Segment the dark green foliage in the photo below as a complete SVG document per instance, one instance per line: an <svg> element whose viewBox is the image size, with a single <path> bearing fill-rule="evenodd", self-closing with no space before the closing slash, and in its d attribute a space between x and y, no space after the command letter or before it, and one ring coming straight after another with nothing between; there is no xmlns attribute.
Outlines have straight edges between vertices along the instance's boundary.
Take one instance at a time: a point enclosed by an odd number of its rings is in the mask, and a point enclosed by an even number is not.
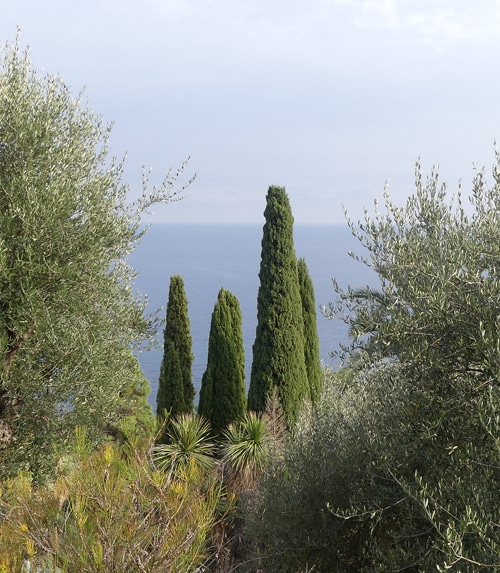
<svg viewBox="0 0 500 573"><path fill-rule="evenodd" d="M140 366L139 362L135 356L131 355L127 359L130 373L123 384L120 392L121 404L120 409L121 417L116 423L110 422L107 428L110 434L119 437L121 441L131 440L137 445L143 442L148 442L153 434L155 429L155 421L151 407L148 401L148 397L151 390L148 380L145 378ZM138 442L136 438L141 438Z"/></svg>
<svg viewBox="0 0 500 573"><path fill-rule="evenodd" d="M193 411L195 393L192 381L192 364L193 360L192 347L192 341L188 311L188 304L182 277L174 274L170 280L169 295L166 313L166 323L164 331L164 353L161 367L157 400L157 414L162 415L165 411L174 416L181 413L189 413Z"/></svg>
<svg viewBox="0 0 500 573"><path fill-rule="evenodd" d="M184 411L185 406L184 395L184 390L182 382L182 372L178 353L172 340L166 340L164 346L164 356L161 365L160 380L161 382L158 389L157 398L157 412L160 416L169 415L175 416Z"/></svg>
<svg viewBox="0 0 500 573"><path fill-rule="evenodd" d="M197 409L198 414L205 417L205 418L209 418L210 414L213 410L213 400L214 396L213 389L213 382L211 377L206 369L202 376L201 384L199 393L199 397Z"/></svg>
<svg viewBox="0 0 500 573"><path fill-rule="evenodd" d="M321 369L319 339L317 330L316 309L314 290L313 282L310 277L306 263L304 259L300 258L297 264L300 292L302 303L302 311L304 323L304 346L306 370L309 386L309 393L312 403L316 402L321 392L323 374Z"/></svg>
<svg viewBox="0 0 500 573"><path fill-rule="evenodd" d="M272 186L268 190L263 233L258 301L256 337L253 347L253 358L248 399L248 409L260 412L264 411L266 403L275 385L277 387L284 414L288 423L292 424L296 421L304 400L309 395L304 356L304 328L293 237L293 218L288 198L284 188Z"/></svg>
<svg viewBox="0 0 500 573"><path fill-rule="evenodd" d="M198 412L210 421L213 431L218 434L231 423L243 416L246 409L246 393L244 367L244 353L242 329L242 317L238 300L231 292L221 288L212 316L208 352L207 369L203 375L198 408Z"/></svg>

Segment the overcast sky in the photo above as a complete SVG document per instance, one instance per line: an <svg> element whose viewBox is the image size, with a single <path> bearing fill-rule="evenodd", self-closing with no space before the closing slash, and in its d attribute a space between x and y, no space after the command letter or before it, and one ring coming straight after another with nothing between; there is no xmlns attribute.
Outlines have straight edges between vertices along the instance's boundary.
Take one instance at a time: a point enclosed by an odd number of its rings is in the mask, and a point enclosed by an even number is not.
<svg viewBox="0 0 500 573"><path fill-rule="evenodd" d="M466 190L470 188L473 161L490 169L494 158L493 141L500 138L500 2L495 0L226 0L3 0L0 19L0 42L12 41L20 27L22 45L29 45L35 68L60 75L76 94L85 86L87 99L97 112L114 125L111 143L113 154L128 152L126 178L134 194L140 182L142 164L152 168L152 181L159 182L166 171L191 156L186 172L198 175L187 200L155 208L154 220L174 222L261 222L269 184L286 186L296 222L343 222L342 203L357 220L381 193L388 178L393 199L400 204L413 190L414 163L420 156L425 173L438 163L442 177L454 190L461 178Z"/></svg>

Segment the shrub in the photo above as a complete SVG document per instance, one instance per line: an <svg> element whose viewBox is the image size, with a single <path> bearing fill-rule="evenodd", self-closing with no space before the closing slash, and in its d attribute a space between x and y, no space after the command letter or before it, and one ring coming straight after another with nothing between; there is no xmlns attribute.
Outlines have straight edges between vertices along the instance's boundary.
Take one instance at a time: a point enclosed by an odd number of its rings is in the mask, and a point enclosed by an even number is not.
<svg viewBox="0 0 500 573"><path fill-rule="evenodd" d="M24 559L29 558L33 565L44 563L44 567L57 567L65 573L129 572L146 571L151 572L178 571L184 573L194 571L201 566L207 556L207 537L214 524L221 491L216 484L209 484L196 466L188 465L173 478L168 474L153 467L149 462L148 453L130 449L126 451L113 444L108 444L91 454L83 432L80 432L75 455L65 463L66 468L51 486L37 487L32 484L29 475L23 474L5 483L0 501L1 522L0 529L0 565L6 570L18 573Z"/></svg>

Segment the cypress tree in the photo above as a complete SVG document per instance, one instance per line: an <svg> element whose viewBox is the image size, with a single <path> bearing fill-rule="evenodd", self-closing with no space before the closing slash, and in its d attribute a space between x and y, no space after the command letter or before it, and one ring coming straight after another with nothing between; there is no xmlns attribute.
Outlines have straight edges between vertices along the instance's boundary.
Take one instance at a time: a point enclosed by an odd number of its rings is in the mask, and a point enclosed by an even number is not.
<svg viewBox="0 0 500 573"><path fill-rule="evenodd" d="M193 358L187 300L182 277L175 275L170 278L169 296L166 313L166 323L164 331L164 353L160 372L159 387L157 397L157 413L161 414L165 409L173 415L192 412L194 405L194 387L192 381L192 366Z"/></svg>
<svg viewBox="0 0 500 573"><path fill-rule="evenodd" d="M297 420L304 398L308 396L308 387L304 353L304 329L301 298L298 281L297 263L293 239L293 218L288 197L283 187L271 186L268 191L262 242L261 262L259 275L260 281L257 303L257 323L248 400L249 409L260 412L265 410L267 400L276 385L287 424L292 424Z"/></svg>
<svg viewBox="0 0 500 573"><path fill-rule="evenodd" d="M180 364L179 355L172 340L166 340L164 344L164 354L161 366L160 375L160 383L157 396L157 413L161 415L165 409L173 416L183 412L185 408L184 393L184 388L182 383L182 370Z"/></svg>
<svg viewBox="0 0 500 573"><path fill-rule="evenodd" d="M302 311L304 326L304 350L306 371L308 380L310 398L313 403L318 399L322 386L322 373L320 360L319 343L319 339L317 329L316 308L315 301L314 287L304 258L299 258L297 265L299 285L302 304Z"/></svg>
<svg viewBox="0 0 500 573"><path fill-rule="evenodd" d="M217 435L230 424L244 415L246 408L246 394L244 364L244 351L242 329L242 317L238 299L229 291L222 288L219 292L212 316L209 340L207 367L202 379L198 409L198 413L202 415L210 421L213 430Z"/></svg>

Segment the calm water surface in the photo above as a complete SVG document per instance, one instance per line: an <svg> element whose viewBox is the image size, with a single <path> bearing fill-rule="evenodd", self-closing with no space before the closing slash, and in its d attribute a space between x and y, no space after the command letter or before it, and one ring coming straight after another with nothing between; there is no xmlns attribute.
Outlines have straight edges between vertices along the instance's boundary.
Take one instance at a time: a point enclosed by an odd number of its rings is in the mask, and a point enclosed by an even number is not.
<svg viewBox="0 0 500 573"><path fill-rule="evenodd" d="M176 274L183 277L187 298L194 354L193 377L195 388L199 390L202 375L206 367L210 320L219 290L222 286L238 297L242 311L247 383L249 379L256 325L258 279L261 251L262 225L153 224L130 260L137 272L136 287L148 297L148 310L152 312L162 306L161 315L163 319L168 296L170 277ZM350 257L347 251L352 250L361 255L365 254L359 242L351 234L347 226L295 225L294 238L297 257L305 258L314 287L317 308L336 299L332 284L333 277L343 286L359 287L376 281L373 271ZM347 342L347 328L340 320L328 320L318 311L317 318L321 357L325 364L335 366L329 352L338 349L339 343ZM142 353L139 358L142 367L151 384L150 403L155 407L160 365L163 353L161 349ZM159 332L159 342L163 341L163 332Z"/></svg>

